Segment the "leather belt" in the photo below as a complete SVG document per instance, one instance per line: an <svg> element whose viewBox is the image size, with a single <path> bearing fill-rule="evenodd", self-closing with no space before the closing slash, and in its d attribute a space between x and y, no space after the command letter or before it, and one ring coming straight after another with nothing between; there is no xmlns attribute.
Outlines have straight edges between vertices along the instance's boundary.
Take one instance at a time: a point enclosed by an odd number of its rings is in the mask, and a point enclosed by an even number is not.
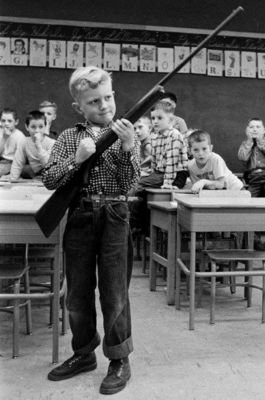
<svg viewBox="0 0 265 400"><path fill-rule="evenodd" d="M86 197L85 195L84 198L86 198L90 200L98 202L113 201L121 201L125 202L127 201L127 197L126 195L118 194L102 195L96 194L92 194L88 193Z"/></svg>

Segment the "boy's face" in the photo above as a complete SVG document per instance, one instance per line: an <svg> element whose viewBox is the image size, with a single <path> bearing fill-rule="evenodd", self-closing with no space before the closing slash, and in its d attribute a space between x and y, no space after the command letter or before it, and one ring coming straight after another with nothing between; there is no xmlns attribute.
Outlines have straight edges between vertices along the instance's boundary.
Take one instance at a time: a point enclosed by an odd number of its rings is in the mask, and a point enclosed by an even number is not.
<svg viewBox="0 0 265 400"><path fill-rule="evenodd" d="M150 132L150 125L147 120L141 119L139 119L134 125L134 130L138 137L140 141L142 141L146 139L149 136Z"/></svg>
<svg viewBox="0 0 265 400"><path fill-rule="evenodd" d="M40 134L43 136L44 136L45 130L46 125L44 120L42 119L38 119L36 120L34 119L30 121L28 126L26 125L25 124L26 129L29 133L33 141L35 141L35 136L36 134Z"/></svg>
<svg viewBox="0 0 265 400"><path fill-rule="evenodd" d="M192 142L190 146L190 151L191 153L194 157L196 161L197 165L201 166L202 167L206 164L209 158L212 151L212 145L209 145L208 140L206 139L200 142Z"/></svg>
<svg viewBox="0 0 265 400"><path fill-rule="evenodd" d="M252 138L261 139L263 138L264 134L264 126L262 122L263 121L253 120L249 122L248 126L248 130Z"/></svg>
<svg viewBox="0 0 265 400"><path fill-rule="evenodd" d="M77 97L77 102L73 104L74 109L79 113L85 116L92 126L97 126L101 127L105 126L112 121L116 111L116 107L114 97L114 93L112 89L112 81L107 81L99 85L94 89L90 88L85 91L80 93Z"/></svg>
<svg viewBox="0 0 265 400"><path fill-rule="evenodd" d="M15 131L16 127L17 123L18 125L19 119L15 120L13 114L11 113L3 113L1 117L1 125L7 135L10 134Z"/></svg>
<svg viewBox="0 0 265 400"><path fill-rule="evenodd" d="M151 119L153 127L156 132L162 132L169 128L172 124L172 119L173 119L172 115L167 113L163 110L162 109L158 109L151 112Z"/></svg>
<svg viewBox="0 0 265 400"><path fill-rule="evenodd" d="M48 125L51 126L52 122L52 121L56 119L56 112L54 108L55 107L48 106L46 107L39 108L39 111L43 112L45 114L46 120Z"/></svg>

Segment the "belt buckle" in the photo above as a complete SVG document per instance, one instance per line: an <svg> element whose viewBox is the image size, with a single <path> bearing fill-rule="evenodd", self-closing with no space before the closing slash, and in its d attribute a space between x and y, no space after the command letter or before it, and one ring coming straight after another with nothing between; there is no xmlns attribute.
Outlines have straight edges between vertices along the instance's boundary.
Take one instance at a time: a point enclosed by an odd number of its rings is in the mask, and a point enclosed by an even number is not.
<svg viewBox="0 0 265 400"><path fill-rule="evenodd" d="M100 195L91 195L91 200L93 201L100 202Z"/></svg>

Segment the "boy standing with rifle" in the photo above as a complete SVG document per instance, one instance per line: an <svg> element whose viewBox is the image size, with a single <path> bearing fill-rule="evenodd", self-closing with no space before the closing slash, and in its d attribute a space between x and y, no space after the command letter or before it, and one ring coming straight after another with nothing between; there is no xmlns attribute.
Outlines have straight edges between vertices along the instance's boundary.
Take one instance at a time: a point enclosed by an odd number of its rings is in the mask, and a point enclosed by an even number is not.
<svg viewBox="0 0 265 400"><path fill-rule="evenodd" d="M81 372L95 370L97 365L95 350L100 343L100 337L96 327L95 289L97 284L96 265L98 266L98 285L104 325L103 353L110 361L108 372L101 385L100 392L104 394L113 394L122 390L130 377L129 355L133 350L130 309L128 290L132 271L133 255L132 241L129 226L129 217L126 193L135 185L140 177L139 147L134 138L134 127L126 118L112 122L116 109L110 74L99 68L91 66L78 68L71 76L69 86L74 101L73 106L76 111L85 117L85 123L77 124L75 128L64 130L54 145L50 159L43 173L43 183L49 189L56 189L66 184L81 166L96 150L96 143L110 127L120 138L97 158L91 170L88 183L81 185L77 195L70 205L64 239L64 248L66 257L67 297L67 307L69 311L69 320L73 336L72 343L74 355L48 374L48 379L56 381L70 378Z"/></svg>

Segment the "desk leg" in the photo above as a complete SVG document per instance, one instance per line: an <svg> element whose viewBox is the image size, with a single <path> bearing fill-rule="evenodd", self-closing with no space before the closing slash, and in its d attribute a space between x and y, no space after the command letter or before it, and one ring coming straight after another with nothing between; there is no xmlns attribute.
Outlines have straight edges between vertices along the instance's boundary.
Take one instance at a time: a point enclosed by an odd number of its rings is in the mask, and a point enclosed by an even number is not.
<svg viewBox="0 0 265 400"><path fill-rule="evenodd" d="M180 311L180 298L181 278L181 270L180 266L176 263L176 286L175 301L176 309L179 309ZM179 223L177 223L177 230L176 255L176 259L181 258L181 228Z"/></svg>
<svg viewBox="0 0 265 400"><path fill-rule="evenodd" d="M156 267L157 263L153 260L153 254L156 250L157 238L157 228L153 224L154 217L153 213L154 214L153 210L151 210L151 216L150 235L150 252L149 271L149 285L150 291L155 291L156 289L156 272L157 274Z"/></svg>
<svg viewBox="0 0 265 400"><path fill-rule="evenodd" d="M55 248L54 272L53 279L54 280L53 285L54 289L53 308L53 355L52 360L53 364L54 364L58 363L59 359L58 355L59 351L59 324L60 292L60 254L59 245L56 245Z"/></svg>
<svg viewBox="0 0 265 400"><path fill-rule="evenodd" d="M194 330L194 321L195 301L195 278L196 258L196 232L191 231L191 239L190 260L190 313L189 328L190 330Z"/></svg>
<svg viewBox="0 0 265 400"><path fill-rule="evenodd" d="M174 296L175 288L175 275L176 253L176 234L175 219L171 216L169 221L167 251L167 259L168 257L167 266L167 301L168 305L173 305L175 300L175 294Z"/></svg>
<svg viewBox="0 0 265 400"><path fill-rule="evenodd" d="M254 233L252 232L247 232L246 239L247 240L246 247L248 249L253 249L254 243ZM251 307L252 299L252 287L247 287L245 291L245 297L247 300L247 306L250 307ZM248 262L247 260L247 270L249 271L253 270L253 261L249 260ZM252 284L253 278L252 276L247 277L249 285L251 285Z"/></svg>

